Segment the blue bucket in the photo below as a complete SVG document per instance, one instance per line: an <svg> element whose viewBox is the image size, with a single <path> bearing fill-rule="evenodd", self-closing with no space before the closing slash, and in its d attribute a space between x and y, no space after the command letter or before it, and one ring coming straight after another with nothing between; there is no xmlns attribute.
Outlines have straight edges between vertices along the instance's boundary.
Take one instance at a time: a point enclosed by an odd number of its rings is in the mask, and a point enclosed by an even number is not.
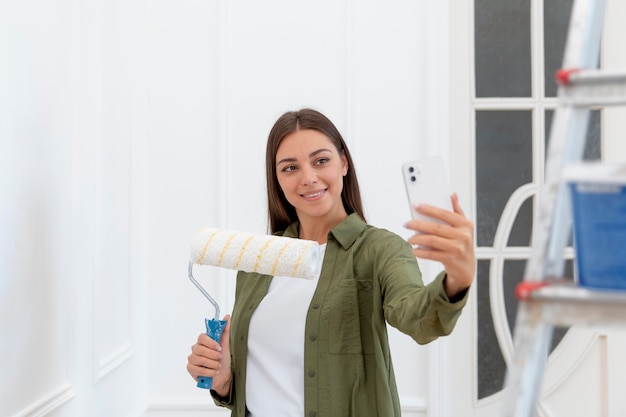
<svg viewBox="0 0 626 417"><path fill-rule="evenodd" d="M588 162L570 167L564 172L564 177L570 191L573 211L573 228L578 282L579 286L606 289L626 290L626 164Z"/></svg>

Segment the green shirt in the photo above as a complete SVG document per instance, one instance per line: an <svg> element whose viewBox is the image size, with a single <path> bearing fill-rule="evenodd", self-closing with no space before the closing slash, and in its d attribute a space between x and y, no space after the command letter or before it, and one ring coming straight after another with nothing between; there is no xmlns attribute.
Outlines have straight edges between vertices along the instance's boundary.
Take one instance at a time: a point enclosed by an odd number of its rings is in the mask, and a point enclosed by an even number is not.
<svg viewBox="0 0 626 417"><path fill-rule="evenodd" d="M431 284L424 286L416 259L406 241L394 233L368 225L356 214L352 214L329 233L320 277L307 314L305 329L304 376L304 417L337 417L400 416L401 412L387 335L386 322L412 337L420 344L425 344L451 332L467 300L467 291L454 303L450 302L443 288L444 271ZM252 314L267 292L272 276L240 272L237 276L236 297L230 327L230 344L233 378L229 398L220 398L212 391L216 404L230 408L234 417L245 417L245 388L248 328ZM298 224L294 222L282 235L297 238Z"/></svg>

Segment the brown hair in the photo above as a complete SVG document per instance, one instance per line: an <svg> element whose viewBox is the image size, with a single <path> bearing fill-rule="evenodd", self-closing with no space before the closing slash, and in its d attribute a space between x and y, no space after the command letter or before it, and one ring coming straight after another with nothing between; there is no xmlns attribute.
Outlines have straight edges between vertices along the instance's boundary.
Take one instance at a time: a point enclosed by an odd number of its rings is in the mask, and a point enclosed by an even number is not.
<svg viewBox="0 0 626 417"><path fill-rule="evenodd" d="M343 179L342 201L345 209L348 214L355 212L365 221L360 192L354 165L346 144L336 127L326 116L315 110L306 108L296 111L286 112L276 121L269 134L266 151L266 177L269 223L271 233L285 230L289 225L298 219L295 209L287 200L279 185L276 170L276 156L278 148L283 138L296 131L307 129L319 131L328 137L339 153L344 155L348 163L348 170Z"/></svg>

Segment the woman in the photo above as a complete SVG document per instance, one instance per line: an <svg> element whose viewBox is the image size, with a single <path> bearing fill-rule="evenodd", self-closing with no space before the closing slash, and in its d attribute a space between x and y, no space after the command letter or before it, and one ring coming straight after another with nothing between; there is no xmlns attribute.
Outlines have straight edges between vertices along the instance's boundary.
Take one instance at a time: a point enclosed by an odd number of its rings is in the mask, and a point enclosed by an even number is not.
<svg viewBox="0 0 626 417"><path fill-rule="evenodd" d="M404 225L417 233L406 241L391 232L368 225L365 220L354 165L345 142L331 121L316 110L304 109L283 114L272 128L267 143L266 170L270 227L273 234L318 241L325 253L319 279L313 281L238 272L235 304L220 345L201 333L188 358L187 370L195 380L200 375L213 376L212 396L217 404L230 408L233 416L342 416L401 416L400 407L388 342L386 322L412 337L422 345L451 332L465 304L474 275L473 223L465 217L455 194L451 196L453 212L426 205L416 209L424 214L442 220L445 224L412 220ZM442 262L444 269L431 284L424 286L415 257Z"/></svg>

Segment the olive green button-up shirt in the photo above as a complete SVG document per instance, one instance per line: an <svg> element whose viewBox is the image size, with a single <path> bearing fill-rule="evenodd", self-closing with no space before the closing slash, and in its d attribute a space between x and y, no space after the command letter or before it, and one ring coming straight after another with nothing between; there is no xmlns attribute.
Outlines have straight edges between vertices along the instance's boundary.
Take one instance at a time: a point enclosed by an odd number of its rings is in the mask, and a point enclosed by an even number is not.
<svg viewBox="0 0 626 417"><path fill-rule="evenodd" d="M410 336L420 344L425 344L451 332L467 300L467 291L457 302L450 302L443 288L444 271L430 285L424 286L416 259L409 244L401 237L389 231L368 225L353 213L329 233L320 277L308 311L305 328L304 377L304 417L366 417L370 416L391 417L401 415L386 326L386 322ZM246 417L246 399L245 386L249 323L253 313L267 292L272 276L240 272L237 276L236 297L230 327L230 343L233 377L229 398L220 398L212 391L216 404L230 408L234 417ZM298 224L294 223L284 232L284 236L297 238Z"/></svg>

